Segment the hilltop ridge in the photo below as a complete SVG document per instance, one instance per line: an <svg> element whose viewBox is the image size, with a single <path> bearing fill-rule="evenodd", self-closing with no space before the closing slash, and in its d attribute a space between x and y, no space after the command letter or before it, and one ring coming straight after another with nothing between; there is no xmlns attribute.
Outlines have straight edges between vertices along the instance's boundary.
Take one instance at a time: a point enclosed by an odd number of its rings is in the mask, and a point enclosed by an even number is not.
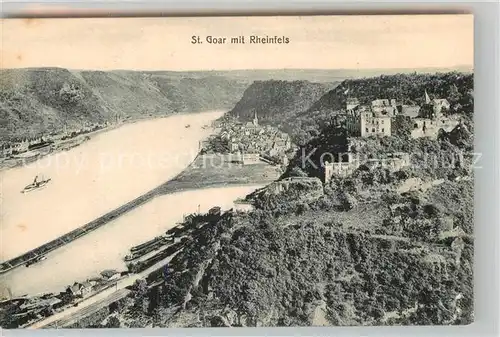
<svg viewBox="0 0 500 337"><path fill-rule="evenodd" d="M473 74L453 71L444 73L424 74L411 73L407 74L383 75L370 78L346 79L320 97L307 108L290 119L283 121L282 127L298 145L304 145L320 134L322 130L328 127L332 121L332 118L344 109L348 98L357 98L361 104L370 104L372 100L381 99L396 99L399 104L411 105L416 104L421 106L424 102L424 92L428 92L430 98L445 98L450 102L452 110L457 112L466 119L471 119L473 115L473 102L474 98L473 91Z"/></svg>
<svg viewBox="0 0 500 337"><path fill-rule="evenodd" d="M307 112L316 111L324 109L337 110L342 108L347 97L357 97L363 105L373 100L380 98L394 98L404 103L410 103L423 104L424 96L424 92L427 91L431 98L449 98L452 94L449 87L453 84L457 89L457 94L466 101L465 103L471 105L469 98L472 94L473 80L473 74L457 72L452 72L429 74L407 74L383 75L371 78L353 79L347 79L325 94L307 110Z"/></svg>
<svg viewBox="0 0 500 337"><path fill-rule="evenodd" d="M18 140L24 138L38 137L54 132L61 132L64 127L77 128L89 123L103 123L118 118L132 118L148 116L162 116L182 112L195 112L220 109L230 109L239 98L248 84L246 81L226 78L219 76L209 76L194 78L129 71L116 71L112 72L67 70L62 68L29 68L27 69L5 69L0 71L0 141Z"/></svg>
<svg viewBox="0 0 500 337"><path fill-rule="evenodd" d="M315 83L307 81L293 81L270 80L266 81L254 81L245 91L241 99L229 113L244 120L251 120L257 113L259 120L272 124L278 125L285 119L290 118L307 109L318 99L333 86L333 84Z"/></svg>

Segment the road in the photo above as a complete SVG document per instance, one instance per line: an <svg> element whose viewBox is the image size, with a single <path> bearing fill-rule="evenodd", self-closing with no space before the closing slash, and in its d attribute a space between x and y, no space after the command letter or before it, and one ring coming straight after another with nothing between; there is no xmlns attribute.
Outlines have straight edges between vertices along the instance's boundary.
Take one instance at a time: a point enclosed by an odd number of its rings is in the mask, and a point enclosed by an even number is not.
<svg viewBox="0 0 500 337"><path fill-rule="evenodd" d="M169 263L172 258L182 250L181 249L168 257L158 262L152 266L138 274L130 274L126 277L118 280L115 286L105 289L98 293L79 302L78 307L71 307L61 312L56 313L27 327L29 329L33 329L59 327L63 327L73 323L82 318L89 315L114 302L127 296L131 291L126 288L132 285L138 280L146 277L151 273L161 268L165 265Z"/></svg>
<svg viewBox="0 0 500 337"><path fill-rule="evenodd" d="M76 322L77 320L89 315L106 306L108 306L112 303L117 301L127 296L131 291L127 289L121 289L114 292L110 295L96 302L92 305L87 306L79 310L70 313L64 318L56 320L56 321L46 325L43 327L50 328L55 328L67 326L71 324Z"/></svg>

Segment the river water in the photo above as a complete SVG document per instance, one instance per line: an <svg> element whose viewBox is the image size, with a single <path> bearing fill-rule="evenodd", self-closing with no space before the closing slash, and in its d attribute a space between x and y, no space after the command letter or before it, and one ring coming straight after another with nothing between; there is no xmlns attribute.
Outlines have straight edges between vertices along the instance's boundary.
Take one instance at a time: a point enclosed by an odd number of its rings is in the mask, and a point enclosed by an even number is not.
<svg viewBox="0 0 500 337"><path fill-rule="evenodd" d="M48 254L47 259L27 268L22 266L0 277L0 281L4 287L8 287L14 296L31 295L49 292L59 292L75 281L84 281L88 278L98 276L100 272L107 269L127 270L123 259L131 247L151 239L164 233L182 219L183 215L195 212L199 209L202 213L217 205L225 210L234 206L233 201L248 194L262 185L205 189L183 192L158 197L79 239Z"/></svg>
<svg viewBox="0 0 500 337"><path fill-rule="evenodd" d="M127 124L107 132L99 133L89 141L68 151L56 153L29 165L0 172L2 206L0 210L2 246L2 261L8 260L74 229L119 206L179 174L195 158L200 142L211 130L202 127L222 115L222 111L206 113L179 115ZM43 189L23 194L19 192L27 185L31 183L38 173L52 179Z"/></svg>
<svg viewBox="0 0 500 337"><path fill-rule="evenodd" d="M222 115L222 111L179 115L127 124L115 129L97 134L84 144L65 152L60 152L43 158L32 164L0 172L0 220L1 260L5 261L41 245L84 224L133 199L162 183L173 178L189 165L198 152L199 144L211 131L206 125ZM164 232L182 218L183 214L196 211L198 206L203 210L215 205L231 207L233 200L253 191L257 187L236 187L185 192L160 197L84 237L47 255L47 260L28 268L21 267L0 277L3 286L8 286L15 295L54 291L76 280L83 280L106 268L124 268L122 258L130 247ZM20 192L38 174L52 179L44 188L24 194Z"/></svg>

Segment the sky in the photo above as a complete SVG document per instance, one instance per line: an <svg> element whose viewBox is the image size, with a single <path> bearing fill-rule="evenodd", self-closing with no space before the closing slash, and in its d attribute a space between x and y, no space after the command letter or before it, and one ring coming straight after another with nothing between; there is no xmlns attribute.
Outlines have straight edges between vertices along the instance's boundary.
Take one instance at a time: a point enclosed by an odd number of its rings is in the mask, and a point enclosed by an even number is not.
<svg viewBox="0 0 500 337"><path fill-rule="evenodd" d="M74 69L112 70L117 69L144 70L222 70L245 69L344 69L449 67L473 65L473 15L372 15L366 16L223 17L129 18L90 18L2 19L0 25L0 67L5 68L42 67L60 67ZM286 44L249 44L247 39L250 35L288 37L290 42ZM208 35L227 38L227 42L234 36L245 35L247 44L208 44L205 39ZM200 36L202 44L191 44L193 35Z"/></svg>

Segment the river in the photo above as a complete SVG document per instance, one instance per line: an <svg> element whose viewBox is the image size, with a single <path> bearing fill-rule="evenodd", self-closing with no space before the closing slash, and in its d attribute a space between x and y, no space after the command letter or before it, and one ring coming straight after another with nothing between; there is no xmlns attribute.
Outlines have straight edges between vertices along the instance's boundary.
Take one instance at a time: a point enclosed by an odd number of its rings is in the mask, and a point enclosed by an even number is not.
<svg viewBox="0 0 500 337"><path fill-rule="evenodd" d="M79 146L68 151L53 154L28 165L0 172L0 236L2 240L2 261L12 258L41 245L86 223L129 201L179 174L196 156L200 141L212 131L208 128L203 129L204 125L221 116L223 112L216 111L203 113L179 115L127 124L115 129L97 134L88 141ZM52 179L44 188L23 194L19 192L27 185L31 183L38 173Z"/></svg>
<svg viewBox="0 0 500 337"><path fill-rule="evenodd" d="M199 144L212 130L204 127L222 115L222 111L177 115L164 118L130 123L109 131L99 133L83 144L68 151L53 154L28 165L0 172L0 216L1 260L5 261L41 245L90 221L150 190L160 184L173 178L189 165L198 152ZM182 218L183 214L197 210L199 203L202 210L217 205L231 207L234 199L243 196L257 187L236 187L185 192L159 197L80 239L47 255L48 259L28 268L21 267L0 277L3 286L8 286L15 295L54 291L76 280L84 279L106 268L124 268L122 259L130 247L164 232ZM52 179L45 188L24 194L19 192L37 175L43 175Z"/></svg>
<svg viewBox="0 0 500 337"><path fill-rule="evenodd" d="M127 270L123 259L132 246L139 244L164 233L182 219L183 215L196 212L199 208L201 212L205 212L215 205L221 206L224 211L234 206L233 201L238 198L244 196L262 186L256 185L206 189L182 192L158 197L79 239L48 254L47 259L29 267L22 266L0 276L0 281L4 287L8 287L14 296L31 295L49 292L59 292L76 281L84 281L88 278L98 276L100 272L107 269Z"/></svg>

